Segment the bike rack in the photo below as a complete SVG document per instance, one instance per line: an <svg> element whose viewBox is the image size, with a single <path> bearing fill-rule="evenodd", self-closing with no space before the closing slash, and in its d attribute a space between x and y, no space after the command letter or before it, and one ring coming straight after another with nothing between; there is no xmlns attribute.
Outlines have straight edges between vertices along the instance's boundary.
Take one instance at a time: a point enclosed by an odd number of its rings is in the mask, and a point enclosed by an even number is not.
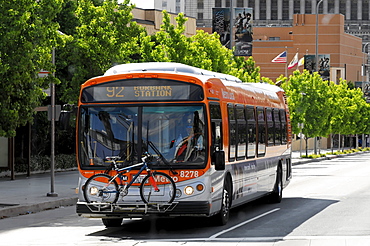
<svg viewBox="0 0 370 246"><path fill-rule="evenodd" d="M137 213L147 214L152 213L164 213L168 211L172 211L177 205L178 204L177 202L171 203L152 203L148 204L138 203L116 204L108 203L92 203L80 202L78 203L82 205L82 204L87 206L91 212L100 213L120 213L124 212Z"/></svg>

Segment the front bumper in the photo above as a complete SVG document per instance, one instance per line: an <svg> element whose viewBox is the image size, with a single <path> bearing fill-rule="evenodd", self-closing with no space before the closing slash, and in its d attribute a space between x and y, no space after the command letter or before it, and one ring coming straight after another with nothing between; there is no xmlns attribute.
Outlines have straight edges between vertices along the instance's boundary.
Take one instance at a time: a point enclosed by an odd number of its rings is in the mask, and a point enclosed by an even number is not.
<svg viewBox="0 0 370 246"><path fill-rule="evenodd" d="M121 203L117 204L99 203L93 203L79 202L77 203L76 212L81 216L91 218L136 218L145 217L153 215L160 216L210 216L210 206L209 202L205 201L193 201L191 202L174 202L170 204L155 204L133 203Z"/></svg>

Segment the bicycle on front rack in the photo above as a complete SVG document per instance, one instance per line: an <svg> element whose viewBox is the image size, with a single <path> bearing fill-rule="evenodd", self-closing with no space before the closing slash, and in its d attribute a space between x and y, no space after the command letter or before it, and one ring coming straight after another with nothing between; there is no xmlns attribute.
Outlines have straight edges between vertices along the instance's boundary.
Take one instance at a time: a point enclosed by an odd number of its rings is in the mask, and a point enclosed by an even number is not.
<svg viewBox="0 0 370 246"><path fill-rule="evenodd" d="M83 189L84 196L87 203L97 203L102 204L106 203L113 204L117 202L121 195L123 200L126 195L127 195L131 186L140 182L140 186L139 187L141 200L146 204L171 204L176 196L176 186L174 181L168 174L151 170L148 159L150 156L147 152L142 159L142 163L135 164L127 167L121 168L117 168L117 161L121 158L117 156L107 157L106 158L111 164L110 170L114 170L118 173L112 177L106 173L101 173L91 176L86 182ZM123 174L129 172L134 168L142 166L141 167L137 174L135 174L130 182L126 183ZM141 181L138 179L144 170L148 173Z"/></svg>

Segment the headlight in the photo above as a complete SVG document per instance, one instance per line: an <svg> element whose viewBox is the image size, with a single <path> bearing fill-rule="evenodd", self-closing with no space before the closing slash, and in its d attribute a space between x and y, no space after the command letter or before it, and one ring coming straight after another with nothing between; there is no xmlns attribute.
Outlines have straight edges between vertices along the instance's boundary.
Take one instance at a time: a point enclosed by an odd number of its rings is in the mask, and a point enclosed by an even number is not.
<svg viewBox="0 0 370 246"><path fill-rule="evenodd" d="M194 188L191 186L186 186L184 189L184 193L187 195L192 195L194 192Z"/></svg>
<svg viewBox="0 0 370 246"><path fill-rule="evenodd" d="M99 191L100 190L96 187L91 187L89 191L90 195L97 195Z"/></svg>

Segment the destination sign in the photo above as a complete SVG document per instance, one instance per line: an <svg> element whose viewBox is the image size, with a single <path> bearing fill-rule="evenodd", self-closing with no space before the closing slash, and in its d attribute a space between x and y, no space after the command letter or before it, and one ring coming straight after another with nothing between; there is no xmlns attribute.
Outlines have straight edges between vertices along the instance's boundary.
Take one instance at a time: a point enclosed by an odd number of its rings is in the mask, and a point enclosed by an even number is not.
<svg viewBox="0 0 370 246"><path fill-rule="evenodd" d="M130 101L158 101L181 100L203 100L203 94L201 86L176 81L162 80L153 80L149 81L145 80L135 80L135 84L133 81L119 81L97 85L86 88L83 90L82 101L87 102Z"/></svg>

